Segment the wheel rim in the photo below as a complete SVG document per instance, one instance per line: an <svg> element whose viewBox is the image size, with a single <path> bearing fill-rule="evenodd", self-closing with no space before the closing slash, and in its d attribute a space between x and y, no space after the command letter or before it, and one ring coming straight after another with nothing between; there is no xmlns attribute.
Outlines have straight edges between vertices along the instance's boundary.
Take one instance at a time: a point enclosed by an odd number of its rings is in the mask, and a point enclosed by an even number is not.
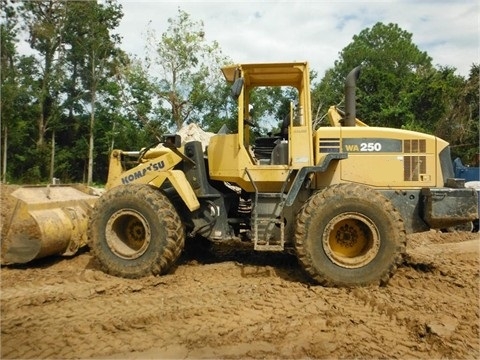
<svg viewBox="0 0 480 360"><path fill-rule="evenodd" d="M147 221L141 214L133 210L119 210L112 215L107 223L106 230L106 241L111 251L118 256L125 259L136 259L146 252L151 240L151 232Z"/></svg>
<svg viewBox="0 0 480 360"><path fill-rule="evenodd" d="M380 245L380 238L378 230L372 220L362 214L356 213L343 213L333 218L327 225L323 234L323 247L326 254L332 262L345 268L358 268L364 266L372 261L378 253Z"/></svg>

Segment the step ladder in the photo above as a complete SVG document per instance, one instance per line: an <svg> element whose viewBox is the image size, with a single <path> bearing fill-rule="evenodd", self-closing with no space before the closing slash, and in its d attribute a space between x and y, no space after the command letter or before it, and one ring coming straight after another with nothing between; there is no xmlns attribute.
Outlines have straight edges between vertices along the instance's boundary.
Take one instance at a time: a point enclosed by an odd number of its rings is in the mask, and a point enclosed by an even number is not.
<svg viewBox="0 0 480 360"><path fill-rule="evenodd" d="M253 227L253 234L254 250L261 251L283 251L285 242L285 225L283 217L281 215L284 207L287 194L284 193L290 174L289 173L280 193L263 193L259 192L257 187L247 169L245 169L248 176L255 190L255 195L253 203L251 223Z"/></svg>

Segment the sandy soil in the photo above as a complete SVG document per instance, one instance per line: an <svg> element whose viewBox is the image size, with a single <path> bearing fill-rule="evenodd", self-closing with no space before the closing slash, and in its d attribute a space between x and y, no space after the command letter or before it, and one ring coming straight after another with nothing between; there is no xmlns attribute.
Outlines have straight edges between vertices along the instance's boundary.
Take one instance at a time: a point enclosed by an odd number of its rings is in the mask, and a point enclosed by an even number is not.
<svg viewBox="0 0 480 360"><path fill-rule="evenodd" d="M33 262L27 266L5 266L1 268L1 358L126 359L167 358L278 359L319 358L480 359L479 279L480 271L480 242L478 234L463 232L442 233L431 231L409 236L407 259L386 286L350 289L326 288L309 283L293 255L256 253L233 246L224 247L208 246L190 241L178 265L170 275L133 280L112 277L101 272L87 249L72 258L53 257Z"/></svg>

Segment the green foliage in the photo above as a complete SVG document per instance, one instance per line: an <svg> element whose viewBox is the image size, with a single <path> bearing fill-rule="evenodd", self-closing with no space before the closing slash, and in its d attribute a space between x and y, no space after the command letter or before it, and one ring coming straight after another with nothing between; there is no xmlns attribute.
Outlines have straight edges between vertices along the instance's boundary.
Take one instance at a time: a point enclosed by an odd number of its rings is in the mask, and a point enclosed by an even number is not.
<svg viewBox="0 0 480 360"><path fill-rule="evenodd" d="M148 72L140 60L135 58L122 64L118 69L120 89L119 95L123 105L123 109L127 117L131 123L130 126L137 134L139 130L144 134L146 142L139 143L144 145L158 142L162 134L167 132L168 126L166 122L161 120L170 115L169 112L160 105L156 94L157 89Z"/></svg>
<svg viewBox="0 0 480 360"><path fill-rule="evenodd" d="M37 166L32 148L35 146L36 128L30 120L38 115L38 107L32 106L35 98L35 77L37 73L37 65L32 57L19 56L17 52L17 35L20 30L20 26L18 8L6 1L2 1L1 13L4 20L0 25L1 33L1 93L0 102L1 130L2 180L6 181L20 179L32 166Z"/></svg>
<svg viewBox="0 0 480 360"><path fill-rule="evenodd" d="M95 153L95 144L96 128L95 123L100 119L96 119L96 109L104 94L117 90L110 79L118 65L118 60L121 56L121 51L115 47L119 41L119 37L111 34L111 30L118 26L122 17L121 6L112 1L108 1L102 6L92 1L68 3L67 9L69 16L66 34L67 42L71 47L71 54L69 58L84 88L82 99L85 107L90 111L90 115L87 177L87 184L91 184L93 180L93 168Z"/></svg>
<svg viewBox="0 0 480 360"><path fill-rule="evenodd" d="M258 125L253 130L255 136L266 136L270 133L278 133L284 118L290 113L290 103L296 104L298 101L298 92L295 88L289 87L259 87L254 89L250 94L250 102L253 106L253 121Z"/></svg>
<svg viewBox="0 0 480 360"><path fill-rule="evenodd" d="M479 70L480 68L479 64L473 64L470 71L469 77L467 80L452 74L453 70L449 68L443 68L441 72L444 75L445 81L444 99L445 109L444 113L435 125L435 135L445 139L451 143L453 158L460 157L465 164L478 166L477 156L480 152L479 144L480 124L479 114L480 104L480 92L479 88L480 80Z"/></svg>
<svg viewBox="0 0 480 360"><path fill-rule="evenodd" d="M217 107L220 102L227 99L218 97L225 95L224 91L216 92L224 81L221 77L220 67L228 62L228 58L223 55L217 42L210 42L206 40L203 22L192 20L189 14L178 8L178 17L168 19L168 28L159 39L153 30L149 31L149 45L154 51L153 57L147 59L145 67L149 67L159 75L151 82L155 87L155 94L158 98L158 104L166 111L162 111L163 119L167 126L172 127L176 130L180 129L185 123L201 123L207 113L211 117L210 109Z"/></svg>
<svg viewBox="0 0 480 360"><path fill-rule="evenodd" d="M455 75L453 68L444 68L439 70L431 69L412 80L408 89L402 94L403 102L409 111L406 115L406 119L403 127L408 129L431 133L435 131L436 124L444 117L451 101L456 95L456 90L463 86L463 78Z"/></svg>
<svg viewBox="0 0 480 360"><path fill-rule="evenodd" d="M1 0L1 108L1 143L7 166L1 170L2 180L27 183L48 182L53 148L54 152L54 176L65 182L106 182L109 155L113 148L136 150L156 143L164 132L173 132L186 123L195 122L206 131L217 132L224 124L234 133L237 129L237 110L235 101L230 98L230 85L224 81L220 68L231 61L222 52L217 42L207 42L203 22L194 20L179 8L176 18L168 19L168 26L159 37L150 30L147 41L152 51L147 59L141 60L126 55L119 47L119 38L115 31L123 15L121 5L116 1L68 1L56 0L16 2ZM342 102L345 75L361 62L363 68L357 89L358 116L371 125L391 126L433 133L451 142L454 155L468 163L473 154L478 153L479 113L479 65L473 65L468 80L456 74L453 68L434 68L428 55L412 43L412 35L395 25L378 23L354 36L352 42L342 50L339 58L312 89L313 113L318 125L328 106ZM251 95L255 116L261 127L254 136L261 136L276 129L298 95L291 89L276 88L272 89L256 89ZM18 38L24 29L34 55L19 55L17 48ZM311 82L319 75L312 69Z"/></svg>
<svg viewBox="0 0 480 360"><path fill-rule="evenodd" d="M437 135L452 143L456 153L465 153L465 157L478 150L478 117L472 109L478 109L478 66L473 65L471 79L466 82L464 78L455 74L455 68L443 67L437 69L432 66L431 59L426 52L421 51L412 41L412 34L401 29L398 25L377 23L372 28L368 28L353 37L352 42L343 49L333 68L328 69L319 83L315 85L312 91L312 104L317 126L322 124L319 120L331 105L341 104L343 97L344 82L349 71L359 65L363 66L361 76L357 83L357 116L369 125L408 129Z"/></svg>
<svg viewBox="0 0 480 360"><path fill-rule="evenodd" d="M37 71L30 85L34 90L35 102L38 113L35 119L36 125L38 130L37 135L37 146L39 153L41 152L46 140L47 133L54 124L57 119L60 112L59 106L59 97L60 87L65 75L63 68L63 55L62 40L66 18L66 15L64 10L65 4L59 1L49 0L50 1L32 2L22 2L19 10L24 19L24 28L29 34L29 42L32 49L38 51L38 57L33 58L38 62Z"/></svg>
<svg viewBox="0 0 480 360"><path fill-rule="evenodd" d="M224 81L220 81L215 83L209 92L216 95L206 100L203 107L201 119L199 119L198 124L206 131L214 132L214 133L218 132L223 125L226 125L230 131L236 131L237 125L237 104L230 96L230 85Z"/></svg>
<svg viewBox="0 0 480 360"><path fill-rule="evenodd" d="M85 162L93 151L93 140L89 145L88 133L92 139L96 130L94 126L94 113L96 105L107 104L113 113L120 112L121 102L111 100L118 98L112 78L115 74L115 62L122 57L114 46L120 38L109 32L118 25L122 15L120 6L114 0L99 4L95 1L67 1L54 0L16 4L2 0L2 15L10 19L2 25L2 69L11 69L2 73L2 95L2 136L5 136L3 152L7 154L8 178L23 181L29 177L33 181L47 181L51 176L62 177L62 181L70 179L83 182L88 167L71 165ZM35 52L33 56L21 56L17 54L15 36L20 27L27 32L30 46ZM52 148L55 152L56 174L49 174Z"/></svg>
<svg viewBox="0 0 480 360"><path fill-rule="evenodd" d="M319 84L313 91L314 110L321 106L327 110L329 106L340 103L343 96L344 81L348 72L360 64L362 68L362 73L357 85L357 115L371 125L398 127L404 125L410 113L407 103L403 102L403 97L412 87L412 83L423 73L428 72L432 68L431 59L426 53L421 51L411 41L412 35L401 29L395 24L387 24L377 23L372 28L368 28L355 35L351 43L344 48L340 54L340 59L336 61L333 69L329 69Z"/></svg>

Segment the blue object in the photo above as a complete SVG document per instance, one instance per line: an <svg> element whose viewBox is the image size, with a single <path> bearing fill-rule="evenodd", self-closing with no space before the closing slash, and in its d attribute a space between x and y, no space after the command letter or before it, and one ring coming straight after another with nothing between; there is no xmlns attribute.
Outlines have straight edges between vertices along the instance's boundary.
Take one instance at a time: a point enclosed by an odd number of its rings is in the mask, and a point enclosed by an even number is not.
<svg viewBox="0 0 480 360"><path fill-rule="evenodd" d="M453 162L453 166L454 170L455 178L460 178L465 179L466 183L468 181L479 181L480 179L480 168L478 167L470 167L463 165L460 158L457 157Z"/></svg>

